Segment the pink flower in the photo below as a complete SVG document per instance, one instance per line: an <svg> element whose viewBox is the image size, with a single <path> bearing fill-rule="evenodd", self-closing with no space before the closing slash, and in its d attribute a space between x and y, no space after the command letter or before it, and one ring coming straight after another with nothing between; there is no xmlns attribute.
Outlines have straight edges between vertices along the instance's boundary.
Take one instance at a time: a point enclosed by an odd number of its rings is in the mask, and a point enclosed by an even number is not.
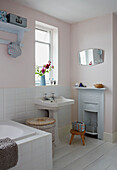
<svg viewBox="0 0 117 170"><path fill-rule="evenodd" d="M42 72L44 75L45 71L44 66L42 69Z"/></svg>
<svg viewBox="0 0 117 170"><path fill-rule="evenodd" d="M92 65L92 61L88 64L91 65Z"/></svg>
<svg viewBox="0 0 117 170"><path fill-rule="evenodd" d="M54 66L52 64L52 69L54 69Z"/></svg>
<svg viewBox="0 0 117 170"><path fill-rule="evenodd" d="M49 64L46 64L45 68L48 69L49 68Z"/></svg>
<svg viewBox="0 0 117 170"><path fill-rule="evenodd" d="M48 63L51 64L51 61L49 59Z"/></svg>

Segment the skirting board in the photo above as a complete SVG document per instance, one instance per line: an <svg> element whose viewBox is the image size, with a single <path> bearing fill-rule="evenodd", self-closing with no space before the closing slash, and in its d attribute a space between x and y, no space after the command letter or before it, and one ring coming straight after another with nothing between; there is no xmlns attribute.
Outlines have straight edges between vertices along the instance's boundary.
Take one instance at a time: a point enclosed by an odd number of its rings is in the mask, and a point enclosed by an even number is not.
<svg viewBox="0 0 117 170"><path fill-rule="evenodd" d="M68 124L63 127L59 127L59 137L60 139L64 139L69 136L67 135L70 135L70 130L72 126L71 124ZM113 132L115 133L110 133L104 132L104 136L103 139L105 142L109 142L113 143L113 142L117 141L117 131Z"/></svg>
<svg viewBox="0 0 117 170"><path fill-rule="evenodd" d="M117 141L117 131L116 131L112 133L110 133L104 132L104 140L105 142L109 142L113 143L113 142Z"/></svg>

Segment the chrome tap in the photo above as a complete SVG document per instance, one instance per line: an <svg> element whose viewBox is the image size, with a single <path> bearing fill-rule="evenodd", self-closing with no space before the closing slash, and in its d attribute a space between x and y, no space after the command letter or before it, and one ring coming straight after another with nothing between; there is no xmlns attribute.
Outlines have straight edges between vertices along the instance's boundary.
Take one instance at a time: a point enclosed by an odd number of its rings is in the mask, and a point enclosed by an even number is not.
<svg viewBox="0 0 117 170"><path fill-rule="evenodd" d="M47 100L47 93L44 93L44 100Z"/></svg>
<svg viewBox="0 0 117 170"><path fill-rule="evenodd" d="M52 93L52 99L55 100L55 93Z"/></svg>

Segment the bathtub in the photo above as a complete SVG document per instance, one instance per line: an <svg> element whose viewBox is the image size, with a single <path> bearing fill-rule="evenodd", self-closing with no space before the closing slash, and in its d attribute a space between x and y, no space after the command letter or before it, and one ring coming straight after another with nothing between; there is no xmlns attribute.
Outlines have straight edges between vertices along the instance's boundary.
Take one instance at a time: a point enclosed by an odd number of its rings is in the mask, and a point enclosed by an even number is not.
<svg viewBox="0 0 117 170"><path fill-rule="evenodd" d="M17 143L18 147L18 162L16 166L10 169L11 170L33 170L31 169L38 170L52 170L52 135L46 132L18 123L14 121L9 120L7 121L0 121L0 139L2 139L8 137L15 141Z"/></svg>
<svg viewBox="0 0 117 170"><path fill-rule="evenodd" d="M13 140L16 141L22 139L23 139L30 136L35 135L36 131L35 133L35 130L32 129L27 126L24 125L13 121L4 121L0 122L0 139L2 139L8 137Z"/></svg>

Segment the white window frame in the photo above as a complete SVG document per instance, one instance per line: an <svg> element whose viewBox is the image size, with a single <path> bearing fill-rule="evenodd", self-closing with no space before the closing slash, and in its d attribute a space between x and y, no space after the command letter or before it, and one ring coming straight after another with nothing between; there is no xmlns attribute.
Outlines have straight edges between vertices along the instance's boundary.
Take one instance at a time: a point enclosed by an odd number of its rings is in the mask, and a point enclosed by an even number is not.
<svg viewBox="0 0 117 170"><path fill-rule="evenodd" d="M53 33L51 29L44 28L40 26L40 27L37 28L36 26L35 30L39 30L42 31L49 32L50 38L50 43L48 43L41 41L35 40L35 42L44 44L48 44L49 46L49 60L53 62L52 52L53 38Z"/></svg>
<svg viewBox="0 0 117 170"><path fill-rule="evenodd" d="M53 26L49 25L36 21L36 22L35 26L36 24L35 31L36 29L40 30L50 32L50 43L42 42L44 41L39 41L35 39L35 43L49 44L49 60L50 60L52 64L52 66L53 64L56 68L57 66L56 70L57 75L54 77L57 77L56 80L57 78L57 84L58 84L58 41L57 44L57 49L56 47L57 51L57 57L56 55L57 59L56 63L57 61L57 65L56 67L55 65L54 64L54 60L53 56L54 58L53 50L53 46L54 42L53 38L55 33L54 33L57 28L57 37L58 35L58 28ZM50 79L54 78L50 76L53 74L49 74L49 79ZM47 82L47 85L50 85L50 83L48 84ZM39 66L40 68L43 66ZM45 62L44 64L46 64Z"/></svg>

